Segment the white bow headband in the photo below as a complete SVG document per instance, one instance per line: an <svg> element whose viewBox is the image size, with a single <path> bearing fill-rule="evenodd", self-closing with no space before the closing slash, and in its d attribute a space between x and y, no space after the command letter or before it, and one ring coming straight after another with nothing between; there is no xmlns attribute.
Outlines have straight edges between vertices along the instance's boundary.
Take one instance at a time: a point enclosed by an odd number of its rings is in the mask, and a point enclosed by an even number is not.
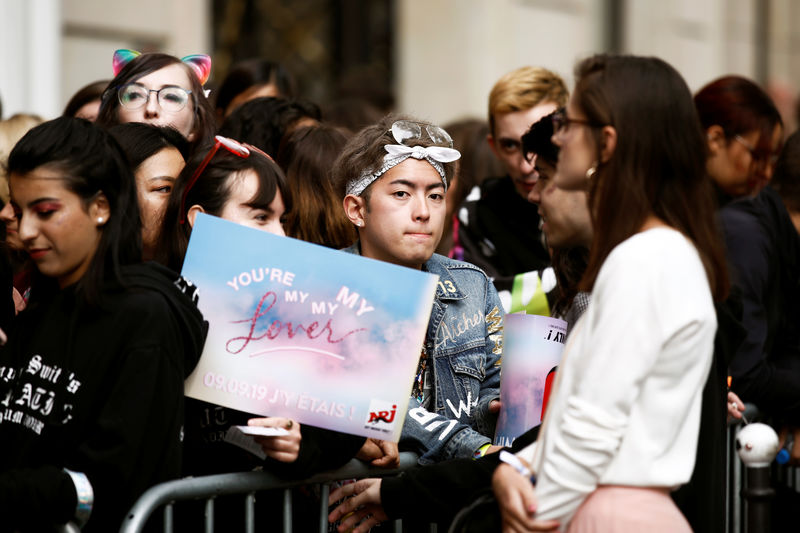
<svg viewBox="0 0 800 533"><path fill-rule="evenodd" d="M384 145L387 153L384 157L382 166L375 172L364 171L357 179L349 181L346 187L346 195L360 196L366 188L383 174L395 166L401 163L410 157L420 160L424 159L431 164L441 177L446 193L447 185L444 169L441 163L447 163L455 161L461 157L460 152L452 148L433 146L426 147L420 146L409 147L401 144Z"/></svg>

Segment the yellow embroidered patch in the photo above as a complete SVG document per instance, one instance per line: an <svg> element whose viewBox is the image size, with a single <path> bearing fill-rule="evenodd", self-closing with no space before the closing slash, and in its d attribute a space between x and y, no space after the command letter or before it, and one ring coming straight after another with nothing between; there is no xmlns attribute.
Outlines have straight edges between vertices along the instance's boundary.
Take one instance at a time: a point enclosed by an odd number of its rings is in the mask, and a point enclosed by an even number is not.
<svg viewBox="0 0 800 533"><path fill-rule="evenodd" d="M502 323L503 319L497 306L495 306L485 317L487 324L487 333L491 335L496 332L501 331L503 326Z"/></svg>
<svg viewBox="0 0 800 533"><path fill-rule="evenodd" d="M497 306L496 306L486 315L487 331L490 340L494 343L494 347L492 349L492 353L496 355L502 355L503 341L503 318ZM500 358L495 362L494 366L500 366L502 358Z"/></svg>

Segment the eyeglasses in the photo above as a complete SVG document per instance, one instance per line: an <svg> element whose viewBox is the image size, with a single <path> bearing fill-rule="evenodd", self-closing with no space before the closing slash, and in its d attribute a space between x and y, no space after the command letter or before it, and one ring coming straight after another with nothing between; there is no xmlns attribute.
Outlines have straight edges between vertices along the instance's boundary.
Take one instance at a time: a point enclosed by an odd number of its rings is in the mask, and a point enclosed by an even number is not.
<svg viewBox="0 0 800 533"><path fill-rule="evenodd" d="M209 151L200 164L190 177L182 194L180 208L180 223L184 224L186 220L185 203L189 192L217 152L221 147L226 149L230 153L242 158L248 158L252 151L246 146L232 139L217 135L215 138L215 144ZM253 147L249 147L256 150L269 158L268 155Z"/></svg>
<svg viewBox="0 0 800 533"><path fill-rule="evenodd" d="M120 104L127 109L138 109L142 107L149 101L150 93L156 93L158 105L165 111L172 113L178 112L184 108L188 102L191 91L175 86L162 87L160 90L154 90L148 89L141 85L136 83L130 83L119 87L117 94Z"/></svg>
<svg viewBox="0 0 800 533"><path fill-rule="evenodd" d="M405 120L398 120L393 123L391 127L391 131L395 140L400 144L404 144L408 139L422 139L423 129L429 139L436 145L445 146L453 149L453 141L449 134L441 127L431 124L421 123Z"/></svg>
<svg viewBox="0 0 800 533"><path fill-rule="evenodd" d="M779 152L768 151L766 152L758 150L755 146L738 134L732 137L749 151L754 162L762 164L766 163L773 167L776 163L779 156Z"/></svg>
<svg viewBox="0 0 800 533"><path fill-rule="evenodd" d="M562 109L553 114L552 117L553 128L554 134L564 131L564 132L568 130L571 124L577 124L586 125L595 128L603 126L586 119L577 119L569 118L566 113L566 110Z"/></svg>

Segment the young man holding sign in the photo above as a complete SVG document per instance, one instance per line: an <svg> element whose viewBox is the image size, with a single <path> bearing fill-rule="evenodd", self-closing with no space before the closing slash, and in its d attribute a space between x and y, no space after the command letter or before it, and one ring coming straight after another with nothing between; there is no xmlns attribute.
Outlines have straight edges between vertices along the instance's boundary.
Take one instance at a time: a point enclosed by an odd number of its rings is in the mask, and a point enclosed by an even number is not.
<svg viewBox="0 0 800 533"><path fill-rule="evenodd" d="M492 475L504 456L499 453L477 461L452 461L428 468L405 472L402 476L382 479L365 479L338 489L330 494L331 503L348 496L353 496L331 511L330 521L342 520L340 530L351 530L355 533L366 531L374 524L390 518L412 518L447 524L468 504L474 511L458 519L470 522L474 531L494 531L500 529L498 508L492 499L478 500L491 485ZM537 206L545 223L542 229L546 236L549 247L556 253L581 255L591 244L593 234L585 191L564 191L552 185L559 149L551 143L553 129L552 114L535 123L521 139L522 155L529 161L535 153L538 180L527 198ZM561 295L554 308L572 326L586 308L587 293L577 293L577 283L586 265L567 256L556 262L556 268L564 270L558 275ZM514 440L511 451L518 451L535 440L539 430L538 425ZM425 506L415 505L419 501L428 502Z"/></svg>
<svg viewBox="0 0 800 533"><path fill-rule="evenodd" d="M490 445L498 412L503 313L497 293L488 277L476 266L433 254L442 234L445 216L445 192L459 155L446 131L437 126L388 116L377 124L364 129L346 145L333 170L335 183L343 195L345 213L357 228L360 240L346 251L367 257L436 274L439 280L429 324L411 394L408 413L402 430L401 447L418 452L422 464L460 457L479 457L492 449ZM387 290L391 290L391 281L387 281Z"/></svg>

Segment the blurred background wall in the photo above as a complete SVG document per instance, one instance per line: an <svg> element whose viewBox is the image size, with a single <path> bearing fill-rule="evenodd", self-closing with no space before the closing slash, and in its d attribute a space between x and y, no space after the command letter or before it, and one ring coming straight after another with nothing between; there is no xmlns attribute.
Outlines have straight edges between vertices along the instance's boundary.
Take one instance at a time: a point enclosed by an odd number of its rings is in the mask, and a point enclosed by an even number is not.
<svg viewBox="0 0 800 533"><path fill-rule="evenodd" d="M259 56L282 62L298 79L301 95L323 104L353 95L370 99L384 109L393 108L441 123L468 116L484 117L488 92L499 75L525 64L545 66L563 75L571 85L574 61L593 53L606 51L656 55L670 62L683 74L692 90L723 74L736 73L751 77L768 89L785 115L789 131L795 130L795 103L800 81L800 1L781 0L135 0L0 0L0 98L5 118L18 111L35 112L47 118L55 117L75 90L92 81L111 78L111 53L117 48L167 52L179 56L203 52L213 58L212 90L235 61Z"/></svg>

